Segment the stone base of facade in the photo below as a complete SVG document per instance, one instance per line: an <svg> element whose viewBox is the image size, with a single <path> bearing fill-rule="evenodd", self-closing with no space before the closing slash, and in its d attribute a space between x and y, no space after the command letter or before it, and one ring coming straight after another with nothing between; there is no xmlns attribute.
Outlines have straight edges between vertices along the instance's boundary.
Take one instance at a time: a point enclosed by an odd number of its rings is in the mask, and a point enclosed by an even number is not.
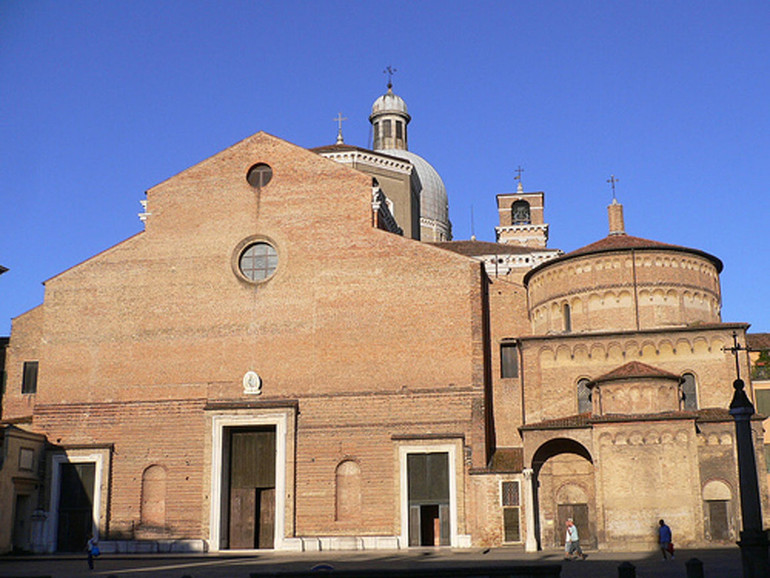
<svg viewBox="0 0 770 578"><path fill-rule="evenodd" d="M299 552L332 551L379 550L396 550L409 547L398 536L374 536L366 537L342 536L340 537L301 537L284 539L280 549ZM471 548L471 537L468 535L458 535L456 548Z"/></svg>
<svg viewBox="0 0 770 578"><path fill-rule="evenodd" d="M122 553L134 554L157 553L200 553L208 551L208 543L204 540L126 540L100 541L99 546L101 553L109 554Z"/></svg>

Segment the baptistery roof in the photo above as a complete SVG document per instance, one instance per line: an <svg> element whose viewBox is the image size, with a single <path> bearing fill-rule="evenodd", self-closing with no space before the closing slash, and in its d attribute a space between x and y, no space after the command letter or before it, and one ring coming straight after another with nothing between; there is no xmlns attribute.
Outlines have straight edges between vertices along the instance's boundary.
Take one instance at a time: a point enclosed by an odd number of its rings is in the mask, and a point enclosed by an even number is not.
<svg viewBox="0 0 770 578"><path fill-rule="evenodd" d="M714 265L717 273L721 273L723 266L722 261L709 253L696 249L636 237L625 234L612 235L583 247L541 264L527 273L524 278L525 286L533 276L545 268L579 257L614 252L643 251L655 250L694 254L706 259Z"/></svg>

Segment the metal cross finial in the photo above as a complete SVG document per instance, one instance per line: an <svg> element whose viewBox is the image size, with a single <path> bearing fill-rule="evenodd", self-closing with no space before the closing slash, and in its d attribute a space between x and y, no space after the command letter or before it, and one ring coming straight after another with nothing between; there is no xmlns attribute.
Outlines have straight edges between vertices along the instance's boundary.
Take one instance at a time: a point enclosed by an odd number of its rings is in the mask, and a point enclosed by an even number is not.
<svg viewBox="0 0 770 578"><path fill-rule="evenodd" d="M616 198L615 191L615 184L620 181L613 175L611 175L610 180L609 178L606 182L610 183L612 188L612 196L614 200Z"/></svg>
<svg viewBox="0 0 770 578"><path fill-rule="evenodd" d="M338 127L337 144L344 144L342 133L342 122L349 119L347 117L343 117L341 111L334 120L338 123Z"/></svg>
<svg viewBox="0 0 770 578"><path fill-rule="evenodd" d="M390 67L392 66L387 66L383 73L388 75L388 89L392 88L392 75L397 72L397 69Z"/></svg>
<svg viewBox="0 0 770 578"><path fill-rule="evenodd" d="M343 117L341 112L339 112L337 117L333 120L337 122L338 122L338 130L341 131L342 129L342 122L349 119L347 117Z"/></svg>
<svg viewBox="0 0 770 578"><path fill-rule="evenodd" d="M517 181L521 182L521 173L525 172L524 171L524 169L519 165L515 171L517 174L514 178L514 180L519 180Z"/></svg>
<svg viewBox="0 0 770 578"><path fill-rule="evenodd" d="M734 330L732 334L733 340L733 347L726 347L721 349L724 351L729 351L734 355L735 359L736 375L738 380L740 380L740 373L739 358L738 356L741 351L745 351L748 355L752 350L747 346L743 346L739 345L737 338L737 334Z"/></svg>

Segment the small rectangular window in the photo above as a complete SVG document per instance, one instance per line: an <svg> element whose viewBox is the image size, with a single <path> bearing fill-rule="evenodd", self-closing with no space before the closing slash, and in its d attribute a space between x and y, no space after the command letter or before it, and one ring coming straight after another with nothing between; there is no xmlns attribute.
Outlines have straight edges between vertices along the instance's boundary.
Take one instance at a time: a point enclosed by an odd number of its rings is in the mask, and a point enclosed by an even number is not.
<svg viewBox="0 0 770 578"><path fill-rule="evenodd" d="M20 448L19 459L19 469L31 471L33 469L34 461L34 450L29 448Z"/></svg>
<svg viewBox="0 0 770 578"><path fill-rule="evenodd" d="M520 506L519 495L519 482L515 481L511 481L507 482L502 482L502 506Z"/></svg>
<svg viewBox="0 0 770 578"><path fill-rule="evenodd" d="M756 405L755 409L757 413L770 417L770 389L757 389L755 391Z"/></svg>
<svg viewBox="0 0 770 578"><path fill-rule="evenodd" d="M23 370L22 393L25 394L32 394L36 393L37 389L38 363L37 361L31 361L27 362L24 362Z"/></svg>
<svg viewBox="0 0 770 578"><path fill-rule="evenodd" d="M518 348L516 344L510 343L504 343L500 345L501 368L501 378L514 378L518 377Z"/></svg>
<svg viewBox="0 0 770 578"><path fill-rule="evenodd" d="M518 481L505 481L501 483L501 504L503 508L503 522L504 542L521 542L520 523L520 494L519 496L520 485Z"/></svg>

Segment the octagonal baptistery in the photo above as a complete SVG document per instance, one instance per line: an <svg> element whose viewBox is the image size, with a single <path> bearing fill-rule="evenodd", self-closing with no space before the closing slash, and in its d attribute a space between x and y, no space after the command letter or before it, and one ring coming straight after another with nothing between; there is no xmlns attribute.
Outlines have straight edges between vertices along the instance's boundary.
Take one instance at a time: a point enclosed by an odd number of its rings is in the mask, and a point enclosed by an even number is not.
<svg viewBox="0 0 770 578"><path fill-rule="evenodd" d="M657 242L627 235L622 227L622 206L614 202L610 207L610 234L604 239L545 263L528 272L523 281L528 291L529 313L534 333L538 335L574 332L629 331L716 323L720 322L721 295L719 277L723 264L718 258L699 250Z"/></svg>

